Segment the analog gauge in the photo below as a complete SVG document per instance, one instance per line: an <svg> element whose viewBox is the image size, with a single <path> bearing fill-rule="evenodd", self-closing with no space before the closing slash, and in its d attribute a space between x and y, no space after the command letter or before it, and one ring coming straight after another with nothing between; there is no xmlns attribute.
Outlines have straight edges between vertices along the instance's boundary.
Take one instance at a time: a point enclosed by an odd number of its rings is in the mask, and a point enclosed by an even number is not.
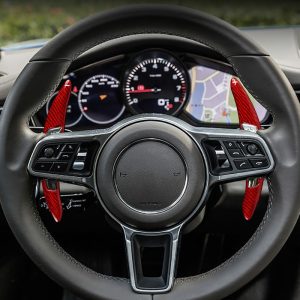
<svg viewBox="0 0 300 300"><path fill-rule="evenodd" d="M188 86L188 76L182 64L174 57L164 52L152 51L136 58L126 74L123 86L126 102L130 110L134 113L154 113L174 115L178 113L184 105L187 98Z"/></svg>
<svg viewBox="0 0 300 300"><path fill-rule="evenodd" d="M125 107L120 100L119 93L119 88L120 84L118 80L111 76L102 74L100 75L96 75L90 78L85 81L80 89L78 97L78 102L82 113L86 118L92 122L99 124L107 124L111 123L115 121L124 113Z"/></svg>
<svg viewBox="0 0 300 300"><path fill-rule="evenodd" d="M66 128L69 128L74 126L78 124L82 117L81 111L78 104L78 97L76 93L74 92L72 92L70 96L69 102L67 107L66 118L66 125L65 123ZM55 93L54 93L50 100L47 104L46 107L46 113L48 114L49 109L58 92L57 92Z"/></svg>

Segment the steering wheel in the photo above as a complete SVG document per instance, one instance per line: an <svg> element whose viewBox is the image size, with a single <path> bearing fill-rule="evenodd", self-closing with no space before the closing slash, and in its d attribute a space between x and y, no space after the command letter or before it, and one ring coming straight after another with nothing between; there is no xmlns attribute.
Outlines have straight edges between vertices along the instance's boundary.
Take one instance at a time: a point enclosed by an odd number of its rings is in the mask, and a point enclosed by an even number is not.
<svg viewBox="0 0 300 300"><path fill-rule="evenodd" d="M158 6L130 6L90 17L69 28L56 36L31 59L15 83L5 103L1 122L0 167L1 171L0 190L2 207L7 220L15 236L26 252L42 270L61 285L88 299L153 299L168 300L217 299L225 297L251 280L276 256L290 234L298 218L300 207L299 195L300 191L300 114L298 101L288 80L267 53L257 46L234 27L214 17L184 7ZM99 44L122 37L140 34L145 35L154 33L179 36L207 45L225 57L251 94L271 112L274 120L269 129L255 132L237 129L198 128L172 117L160 115L140 115L127 119L108 129L68 133L36 134L29 129L29 119L46 102L57 87L72 61L85 51ZM94 190L104 209L123 229L126 243L130 280L102 275L91 270L74 259L60 247L44 226L34 204L34 191L37 177L53 179L87 186ZM246 244L233 256L217 267L203 274L187 278L175 278L178 242L183 228L205 205L212 187L225 182L260 176L267 176L270 194L267 210L257 230ZM225 146L228 141L235 143L252 143L258 146L264 164L254 167L247 161L242 165L230 158L232 168L223 172L215 168L208 146L211 142ZM85 166L80 170L72 169L72 160L59 168L56 161L48 161L48 167L42 169L39 163L46 147L54 147L60 151L65 147L86 153ZM162 273L156 277L150 277L143 274L142 249L157 247L164 250Z"/></svg>

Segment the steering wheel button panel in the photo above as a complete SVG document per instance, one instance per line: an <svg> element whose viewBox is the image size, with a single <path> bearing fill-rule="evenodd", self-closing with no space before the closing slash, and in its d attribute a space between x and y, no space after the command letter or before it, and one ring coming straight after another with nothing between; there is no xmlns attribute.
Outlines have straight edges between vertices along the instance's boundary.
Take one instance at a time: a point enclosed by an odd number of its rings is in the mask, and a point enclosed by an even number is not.
<svg viewBox="0 0 300 300"><path fill-rule="evenodd" d="M92 164L94 157L98 148L98 142L87 142L89 143L82 142L80 143L76 141L76 143L68 143L64 142L56 143L49 143L41 146L41 150L37 150L38 153L44 153L46 149L55 149L56 154L48 158L44 155L40 154L32 158L34 161L32 169L35 172L42 172L47 174L60 175L76 175L89 176L92 170L93 165Z"/></svg>
<svg viewBox="0 0 300 300"><path fill-rule="evenodd" d="M270 152L256 133L252 133L254 134L252 138L248 137L246 131L242 130L234 130L240 134L229 141L223 137L205 139L202 143L206 152L210 167L210 171L213 176L220 176L227 181L233 180L240 176L244 176L249 172L256 177L255 171L260 171L265 172L266 169L272 168L272 161ZM255 154L250 154L248 151L249 145L252 150L256 149ZM216 136L218 130L215 129ZM225 135L226 130L222 133Z"/></svg>

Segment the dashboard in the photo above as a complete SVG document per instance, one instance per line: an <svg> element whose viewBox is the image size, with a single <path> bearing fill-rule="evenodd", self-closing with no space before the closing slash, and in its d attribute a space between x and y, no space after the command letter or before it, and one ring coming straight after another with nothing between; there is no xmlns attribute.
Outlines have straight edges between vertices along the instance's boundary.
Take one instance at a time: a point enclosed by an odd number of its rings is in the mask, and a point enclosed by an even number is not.
<svg viewBox="0 0 300 300"><path fill-rule="evenodd" d="M58 89L63 85L66 80L70 80L72 84L72 91L67 109L66 126L70 131L109 127L121 120L132 115L141 114L166 114L175 116L195 126L199 125L210 124L234 126L238 125L238 117L235 102L230 87L231 78L235 75L231 67L226 63L205 58L197 55L157 48L152 48L118 55L82 66L67 73L64 77ZM46 104L33 119L37 126L43 126L50 107L58 91L51 96ZM266 109L262 106L249 94L260 119L263 124L268 120L269 115Z"/></svg>

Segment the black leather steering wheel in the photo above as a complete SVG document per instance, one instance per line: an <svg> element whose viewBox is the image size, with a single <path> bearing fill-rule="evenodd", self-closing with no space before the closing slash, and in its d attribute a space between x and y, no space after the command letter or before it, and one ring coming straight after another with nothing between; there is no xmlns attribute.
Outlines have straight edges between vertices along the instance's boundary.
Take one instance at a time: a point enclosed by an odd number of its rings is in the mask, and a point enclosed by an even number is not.
<svg viewBox="0 0 300 300"><path fill-rule="evenodd" d="M214 17L185 8L164 6L134 6L103 13L90 17L67 29L55 37L31 59L17 80L6 101L1 120L0 168L1 172L0 189L2 207L8 222L15 236L26 252L41 269L60 284L88 299L173 299L217 299L225 297L245 284L261 271L277 254L290 234L298 218L300 207L299 195L300 191L300 114L298 101L287 79L266 52L257 46L234 27ZM156 116L138 116L127 120L107 130L45 135L33 133L29 128L29 118L46 102L57 87L72 61L82 53L92 47L119 37L155 33L179 36L207 45L225 57L231 64L241 80L254 97L272 113L274 121L270 128L257 133L231 129L195 128L172 117ZM98 274L79 263L61 248L43 225L34 203L34 189L37 177L52 178L85 185L95 190L104 208L123 228L127 247L131 280L111 277ZM270 199L264 218L251 238L236 254L221 265L204 274L188 278L176 279L172 285L175 267L177 244L182 226L204 207L211 187L215 184L261 175L268 176ZM130 198L132 194L117 175L125 168L132 167L131 157L137 158L144 168L159 175L165 185L169 186L169 179L163 172L174 164L180 175L177 191L167 190L158 204L159 208L141 208L138 200ZM205 149L205 143L212 140L221 143L227 140L254 142L259 146L267 163L265 167L245 171L234 168L226 174L215 174ZM75 173L67 168L64 173L41 171L36 168L41 149L49 145L63 145L68 143L87 147L90 162L83 172ZM164 246L169 255L164 277L151 282L139 275L139 247L152 244ZM150 155L168 153L167 163L161 161L156 164L147 164L142 158L145 151ZM157 185L157 194L163 190ZM139 185L144 186L144 182L140 178Z"/></svg>

